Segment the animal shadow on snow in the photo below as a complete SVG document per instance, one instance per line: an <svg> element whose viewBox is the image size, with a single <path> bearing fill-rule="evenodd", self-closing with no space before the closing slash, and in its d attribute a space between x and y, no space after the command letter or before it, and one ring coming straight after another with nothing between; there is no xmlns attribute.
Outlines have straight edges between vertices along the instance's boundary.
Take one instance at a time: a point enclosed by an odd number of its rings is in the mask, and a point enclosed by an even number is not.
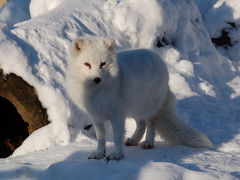
<svg viewBox="0 0 240 180"><path fill-rule="evenodd" d="M137 179L141 176L141 172L149 165L159 163L164 166L169 166L174 169L177 165L180 168L184 168L188 170L202 172L202 170L198 168L198 166L194 164L184 162L184 158L190 156L195 153L199 153L203 150L197 150L192 148L180 146L171 146L157 141L155 149L146 150L142 150L140 146L134 147L125 147L125 156L123 160L117 161L114 160L107 163L103 160L88 160L87 157L90 152L80 151L75 153L68 157L64 160L51 165L48 169L38 174L38 180L44 180L53 178L60 179L79 179L77 178L86 179L111 179L118 180L126 179L132 180ZM112 149L108 147L107 150Z"/></svg>

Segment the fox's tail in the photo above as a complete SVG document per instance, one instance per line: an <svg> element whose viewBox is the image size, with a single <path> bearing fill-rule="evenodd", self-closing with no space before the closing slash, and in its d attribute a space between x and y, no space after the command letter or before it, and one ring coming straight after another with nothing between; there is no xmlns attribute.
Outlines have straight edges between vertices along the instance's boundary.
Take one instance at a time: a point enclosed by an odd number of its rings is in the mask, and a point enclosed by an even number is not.
<svg viewBox="0 0 240 180"><path fill-rule="evenodd" d="M158 132L161 136L163 138L171 144L178 145L183 145L190 146L196 148L209 148L213 147L213 145L210 141L205 135L186 124L185 122L181 120L177 112L176 113L175 96L171 93L170 89L167 97L163 106L155 118L156 128Z"/></svg>

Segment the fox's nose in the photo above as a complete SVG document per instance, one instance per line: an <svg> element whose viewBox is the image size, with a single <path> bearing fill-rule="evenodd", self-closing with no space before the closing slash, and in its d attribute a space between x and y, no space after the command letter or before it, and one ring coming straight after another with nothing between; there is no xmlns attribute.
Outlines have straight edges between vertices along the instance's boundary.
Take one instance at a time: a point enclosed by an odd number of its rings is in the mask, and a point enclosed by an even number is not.
<svg viewBox="0 0 240 180"><path fill-rule="evenodd" d="M97 85L98 84L101 82L101 78L97 77L94 79L94 81Z"/></svg>

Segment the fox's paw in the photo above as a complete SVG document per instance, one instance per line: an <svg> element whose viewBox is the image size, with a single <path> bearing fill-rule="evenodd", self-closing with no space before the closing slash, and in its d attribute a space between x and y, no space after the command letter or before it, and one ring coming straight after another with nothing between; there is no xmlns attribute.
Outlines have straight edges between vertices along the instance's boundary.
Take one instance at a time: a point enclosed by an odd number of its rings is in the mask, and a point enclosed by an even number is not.
<svg viewBox="0 0 240 180"><path fill-rule="evenodd" d="M141 143L141 148L144 149L152 149L154 147L154 143L150 141L146 140Z"/></svg>
<svg viewBox="0 0 240 180"><path fill-rule="evenodd" d="M127 138L125 141L125 146L134 146L138 145L138 141L134 140L136 139L131 138Z"/></svg>
<svg viewBox="0 0 240 180"><path fill-rule="evenodd" d="M91 155L87 158L90 159L95 159L99 160L103 158L103 156L104 158L106 154L104 150L104 152L99 152L98 151L91 153Z"/></svg>
<svg viewBox="0 0 240 180"><path fill-rule="evenodd" d="M105 162L107 163L111 160L117 160L118 161L122 159L123 158L123 154L121 153L116 153L114 152L112 153L105 158Z"/></svg>

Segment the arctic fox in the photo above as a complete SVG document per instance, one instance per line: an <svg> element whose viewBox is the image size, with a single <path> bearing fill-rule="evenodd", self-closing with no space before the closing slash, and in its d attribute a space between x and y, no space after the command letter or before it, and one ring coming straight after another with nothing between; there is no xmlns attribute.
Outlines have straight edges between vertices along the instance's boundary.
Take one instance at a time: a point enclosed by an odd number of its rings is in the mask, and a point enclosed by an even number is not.
<svg viewBox="0 0 240 180"><path fill-rule="evenodd" d="M105 129L105 122L110 121L113 129L114 151L106 157L105 161L114 160L120 160L123 156L124 130L126 117L131 117L135 119L137 126L133 136L125 140L125 145L131 146L139 143L147 126L146 139L142 144L142 148L153 148L155 132L156 131L167 141L171 144L191 146L197 148L208 148L213 146L206 136L189 126L183 121L179 117L176 111L175 102L175 98L169 88L168 82L169 78L166 66L159 56L150 50L144 49L131 50L115 53L113 39L91 37L87 39L78 39L73 42L71 48L70 56L68 64L66 81L68 94L72 99L90 118L94 125L98 143L97 150L90 155L88 159L102 159L105 155L106 150Z"/></svg>

